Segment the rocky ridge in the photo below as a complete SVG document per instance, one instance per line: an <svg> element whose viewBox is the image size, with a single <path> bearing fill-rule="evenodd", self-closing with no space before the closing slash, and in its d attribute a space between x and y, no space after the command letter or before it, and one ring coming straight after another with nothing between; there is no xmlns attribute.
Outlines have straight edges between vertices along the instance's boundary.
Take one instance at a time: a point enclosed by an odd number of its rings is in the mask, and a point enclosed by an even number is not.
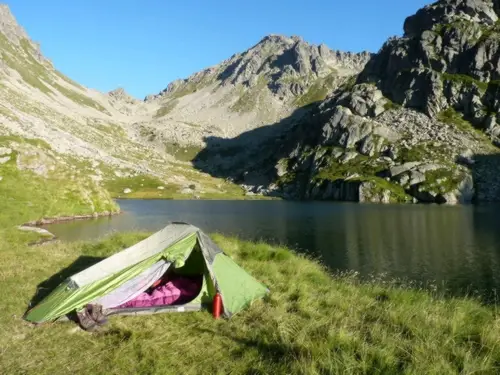
<svg viewBox="0 0 500 375"><path fill-rule="evenodd" d="M331 50L325 45L312 45L297 37L289 37L278 35L271 35L264 38L247 51L237 54L217 65L197 73L185 79L177 80L171 83L160 94L147 96L144 102L158 104L160 108L152 121L142 124L159 137L173 140L180 143L188 143L204 146L206 135L224 138L234 138L250 130L276 123L290 116L299 108L324 99L329 92L343 83L350 77L360 72L371 56L370 53L347 53Z"/></svg>

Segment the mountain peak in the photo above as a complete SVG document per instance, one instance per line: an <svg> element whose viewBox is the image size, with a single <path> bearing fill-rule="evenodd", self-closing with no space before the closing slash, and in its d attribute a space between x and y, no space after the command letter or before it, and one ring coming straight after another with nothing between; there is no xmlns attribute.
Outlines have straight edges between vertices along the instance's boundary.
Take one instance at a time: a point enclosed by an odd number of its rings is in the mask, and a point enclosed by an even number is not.
<svg viewBox="0 0 500 375"><path fill-rule="evenodd" d="M276 80L283 76L303 77L320 76L328 75L334 69L340 66L356 71L361 69L368 60L370 55L364 55L360 56L331 50L324 44L318 46L307 42L298 36L287 36L276 34L271 34L266 36L255 45L245 52L235 55L229 60L225 62L225 69L219 76L219 80L236 83L252 82L252 78L262 74L266 74Z"/></svg>
<svg viewBox="0 0 500 375"><path fill-rule="evenodd" d="M277 44L287 43L287 44L299 42L304 42L304 41L302 37L293 35L294 36L288 36L281 34L268 34L261 39L257 45L261 44L272 43L279 43Z"/></svg>
<svg viewBox="0 0 500 375"><path fill-rule="evenodd" d="M29 39L29 38L24 28L20 26L15 18L11 12L9 6L6 4L0 4L0 33L4 34L9 41L18 45L22 39Z"/></svg>
<svg viewBox="0 0 500 375"><path fill-rule="evenodd" d="M126 91L123 87L119 87L114 90L108 92L108 96L118 101L121 101L131 103L137 102L138 100L133 97L129 94Z"/></svg>

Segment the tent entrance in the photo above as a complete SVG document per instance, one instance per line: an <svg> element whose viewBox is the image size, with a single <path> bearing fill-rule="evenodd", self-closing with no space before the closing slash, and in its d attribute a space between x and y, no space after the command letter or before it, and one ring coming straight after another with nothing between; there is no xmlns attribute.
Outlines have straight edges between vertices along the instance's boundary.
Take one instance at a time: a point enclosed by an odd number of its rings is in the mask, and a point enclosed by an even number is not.
<svg viewBox="0 0 500 375"><path fill-rule="evenodd" d="M202 252L197 244L182 266L177 268L175 264L170 264L167 270L144 291L133 298L123 303L108 310L109 314L138 313L137 312L147 313L150 310L159 310L188 311L199 310L211 301L208 291L208 285L212 283L206 268L206 264Z"/></svg>

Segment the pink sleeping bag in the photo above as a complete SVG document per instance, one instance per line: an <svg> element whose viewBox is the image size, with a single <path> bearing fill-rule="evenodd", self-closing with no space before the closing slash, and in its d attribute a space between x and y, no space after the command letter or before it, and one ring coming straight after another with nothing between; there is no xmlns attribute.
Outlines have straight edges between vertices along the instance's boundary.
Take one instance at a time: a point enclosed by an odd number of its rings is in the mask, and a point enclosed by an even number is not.
<svg viewBox="0 0 500 375"><path fill-rule="evenodd" d="M177 276L173 279L168 281L166 284L160 285L154 289L151 293L143 292L133 299L123 304L118 306L118 308L128 308L147 307L163 305L170 305L178 303L185 303L195 298L198 294L201 288L201 277L197 279L181 276Z"/></svg>

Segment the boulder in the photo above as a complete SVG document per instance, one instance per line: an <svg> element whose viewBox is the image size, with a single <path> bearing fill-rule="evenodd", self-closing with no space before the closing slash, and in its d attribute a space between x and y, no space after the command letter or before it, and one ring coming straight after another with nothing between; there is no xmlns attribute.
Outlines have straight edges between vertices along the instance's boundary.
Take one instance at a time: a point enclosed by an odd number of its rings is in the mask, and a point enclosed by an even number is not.
<svg viewBox="0 0 500 375"><path fill-rule="evenodd" d="M335 144L339 137L341 128L347 128L349 125L349 120L352 114L351 110L345 107L340 106L336 106L331 117L325 124L322 129L321 143L325 145Z"/></svg>
<svg viewBox="0 0 500 375"><path fill-rule="evenodd" d="M474 165L475 161L474 158L474 154L472 150L468 149L457 156L457 163L463 164L469 166L470 166Z"/></svg>
<svg viewBox="0 0 500 375"><path fill-rule="evenodd" d="M47 230L42 228L29 226L18 226L17 229L23 231L33 232L43 236L50 237L55 237L54 234L53 234Z"/></svg>
<svg viewBox="0 0 500 375"><path fill-rule="evenodd" d="M287 172L287 163L286 159L283 159L275 165L276 172L278 177L280 177L284 176Z"/></svg>
<svg viewBox="0 0 500 375"><path fill-rule="evenodd" d="M0 157L0 164L4 164L8 162L9 160L10 162L11 156L6 156L4 157Z"/></svg>
<svg viewBox="0 0 500 375"><path fill-rule="evenodd" d="M402 173L406 172L420 165L422 163L420 162L409 162L401 165L394 166L389 169L390 175L391 177L395 177Z"/></svg>
<svg viewBox="0 0 500 375"><path fill-rule="evenodd" d="M133 191L129 188L125 188L123 191L124 194L129 194Z"/></svg>
<svg viewBox="0 0 500 375"><path fill-rule="evenodd" d="M402 186L406 186L410 181L410 174L405 172L400 174L395 177L395 181Z"/></svg>
<svg viewBox="0 0 500 375"><path fill-rule="evenodd" d="M419 171L418 171L415 170L410 172L409 180L409 184L412 185L418 184L424 182L425 182L426 179L425 174Z"/></svg>
<svg viewBox="0 0 500 375"><path fill-rule="evenodd" d="M354 86L353 90L350 95L343 99L341 102L352 110L354 114L365 117L376 117L385 111L385 105L387 102L382 93L376 86L369 84L360 84Z"/></svg>
<svg viewBox="0 0 500 375"><path fill-rule="evenodd" d="M376 136L372 134L371 134L367 136L360 142L358 150L361 154L372 157L373 156L377 153L378 154L379 153L384 142L384 139L378 136Z"/></svg>
<svg viewBox="0 0 500 375"><path fill-rule="evenodd" d="M475 195L475 191L473 178L471 175L467 174L456 189L454 191L443 194L444 201L448 204L464 204L471 203L473 200Z"/></svg>
<svg viewBox="0 0 500 375"><path fill-rule="evenodd" d="M339 159L340 163L343 164L347 163L352 160L356 158L358 155L358 153L354 152L345 152L343 156Z"/></svg>
<svg viewBox="0 0 500 375"><path fill-rule="evenodd" d="M421 190L420 189L419 185L412 185L408 191L409 194L418 200L418 202L425 203L444 203L445 201L443 197L439 194L438 193L429 191Z"/></svg>

